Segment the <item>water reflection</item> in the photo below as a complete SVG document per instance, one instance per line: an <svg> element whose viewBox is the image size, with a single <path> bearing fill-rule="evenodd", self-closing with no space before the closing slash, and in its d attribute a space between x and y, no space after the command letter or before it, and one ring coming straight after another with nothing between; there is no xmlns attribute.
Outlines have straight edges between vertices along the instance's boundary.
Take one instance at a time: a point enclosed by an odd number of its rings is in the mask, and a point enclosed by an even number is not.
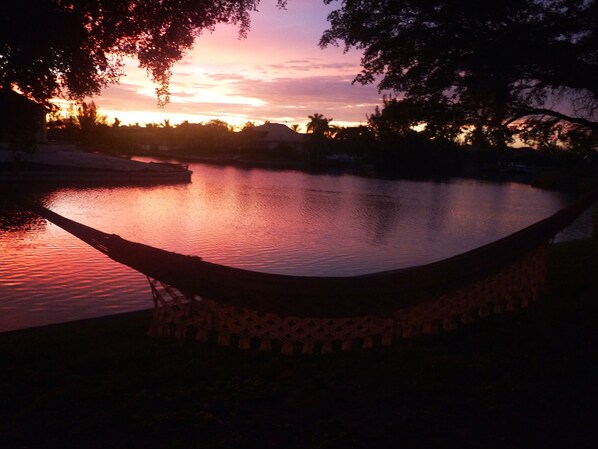
<svg viewBox="0 0 598 449"><path fill-rule="evenodd" d="M40 231L44 227L46 222L38 216L18 208L16 205L0 204L0 232L4 232L23 235L36 231Z"/></svg>
<svg viewBox="0 0 598 449"><path fill-rule="evenodd" d="M125 238L182 253L200 256L208 261L268 272L310 275L351 275L421 264L453 255L504 236L551 214L568 202L565 196L515 184L498 184L465 180L438 182L393 181L345 176L313 175L290 171L244 170L195 164L192 184L163 186L41 190L34 195L55 211L80 222ZM142 275L115 263L58 228L3 202L0 223L0 331L27 326L150 307L151 299L146 280Z"/></svg>
<svg viewBox="0 0 598 449"><path fill-rule="evenodd" d="M359 224L360 231L364 233L367 237L367 241L374 246L381 246L387 243L391 234L391 230L395 227L400 211L400 205L388 197L372 195L363 195L358 198L358 203L355 208L355 218Z"/></svg>

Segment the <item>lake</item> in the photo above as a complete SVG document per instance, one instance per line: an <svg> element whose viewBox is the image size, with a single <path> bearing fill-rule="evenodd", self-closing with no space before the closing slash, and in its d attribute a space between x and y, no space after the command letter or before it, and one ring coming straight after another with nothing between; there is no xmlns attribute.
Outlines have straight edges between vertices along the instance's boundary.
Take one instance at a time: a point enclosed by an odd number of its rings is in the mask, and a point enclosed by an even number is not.
<svg viewBox="0 0 598 449"><path fill-rule="evenodd" d="M37 196L51 209L71 219L124 238L182 253L200 256L207 261L266 272L306 275L353 275L423 264L448 257L498 239L554 213L572 200L567 194L539 190L523 184L489 182L467 179L432 181L386 180L346 175L321 175L292 171L276 171L192 164L192 184L139 187L41 189ZM16 209L5 196L0 204L3 211L0 220L0 332L40 325L142 309L152 306L150 289L144 276L111 260L54 225ZM573 238L590 227L581 224L578 230L569 231L558 238Z"/></svg>

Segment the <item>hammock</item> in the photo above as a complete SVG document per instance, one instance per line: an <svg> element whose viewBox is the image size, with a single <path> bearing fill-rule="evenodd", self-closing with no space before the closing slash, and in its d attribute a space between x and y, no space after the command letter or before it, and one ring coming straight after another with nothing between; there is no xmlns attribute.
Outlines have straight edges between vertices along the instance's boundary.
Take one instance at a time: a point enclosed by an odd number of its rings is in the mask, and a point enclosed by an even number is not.
<svg viewBox="0 0 598 449"><path fill-rule="evenodd" d="M479 317L525 305L539 297L545 280L547 245L556 234L567 226L597 199L598 193L594 192L583 197L568 207L547 218L497 241L444 260L420 266L349 277L328 277L298 276L263 273L210 263L197 257L180 254L123 239L117 235L106 233L66 218L38 204L30 205L29 209L72 234L114 260L146 275L151 285L155 308L154 322L150 334L167 335L174 331L180 338L191 333L199 340L207 340L215 332L221 344L229 344L233 338L240 347L250 347L255 339L259 341L261 349L269 350L274 342L281 343L281 351L289 353L299 346L305 352L312 352L316 348L328 353L336 343L343 349L350 349L357 341L367 348L376 343L388 344L396 337L408 337L450 329Z"/></svg>

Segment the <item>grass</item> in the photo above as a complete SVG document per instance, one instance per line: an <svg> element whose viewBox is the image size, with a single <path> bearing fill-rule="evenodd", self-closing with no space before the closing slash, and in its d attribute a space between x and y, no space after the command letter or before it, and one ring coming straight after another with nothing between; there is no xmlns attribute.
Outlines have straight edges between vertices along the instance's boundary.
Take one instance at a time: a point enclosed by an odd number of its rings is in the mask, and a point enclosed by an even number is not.
<svg viewBox="0 0 598 449"><path fill-rule="evenodd" d="M489 318L449 334L400 342L392 347L327 355L289 356L232 349L211 344L145 337L152 315L147 311L0 334L0 448L395 448L462 448L597 447L596 369L598 306L598 256L589 240L553 246L551 252L551 281L544 299L527 310Z"/></svg>

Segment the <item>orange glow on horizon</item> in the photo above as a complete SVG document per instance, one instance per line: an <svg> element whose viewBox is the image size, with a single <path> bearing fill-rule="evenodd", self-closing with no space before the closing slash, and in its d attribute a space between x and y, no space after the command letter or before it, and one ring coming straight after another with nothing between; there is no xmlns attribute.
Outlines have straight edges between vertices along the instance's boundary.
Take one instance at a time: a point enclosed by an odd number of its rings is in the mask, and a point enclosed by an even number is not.
<svg viewBox="0 0 598 449"><path fill-rule="evenodd" d="M145 70L139 68L136 60L124 60L124 76L119 83L104 89L100 95L93 98L100 114L106 115L110 124L117 118L124 125L162 124L167 119L173 127L183 122L200 123L215 119L222 120L239 129L248 121L258 124L268 121L290 125L299 124L304 129L310 115L317 113L333 119L332 124L338 126L353 126L365 123L382 99L376 87L352 84L353 79L360 71L360 53L332 47L321 50L317 44L327 26L326 17L335 6L314 2L290 2L286 10L277 9L275 2L260 5L260 11L251 14L252 27L246 39L239 39L237 28L231 25L219 25L213 32L203 34L196 40L195 47L174 67L170 84L171 102L163 108L159 108L154 86ZM57 100L67 114L69 107L68 103Z"/></svg>

